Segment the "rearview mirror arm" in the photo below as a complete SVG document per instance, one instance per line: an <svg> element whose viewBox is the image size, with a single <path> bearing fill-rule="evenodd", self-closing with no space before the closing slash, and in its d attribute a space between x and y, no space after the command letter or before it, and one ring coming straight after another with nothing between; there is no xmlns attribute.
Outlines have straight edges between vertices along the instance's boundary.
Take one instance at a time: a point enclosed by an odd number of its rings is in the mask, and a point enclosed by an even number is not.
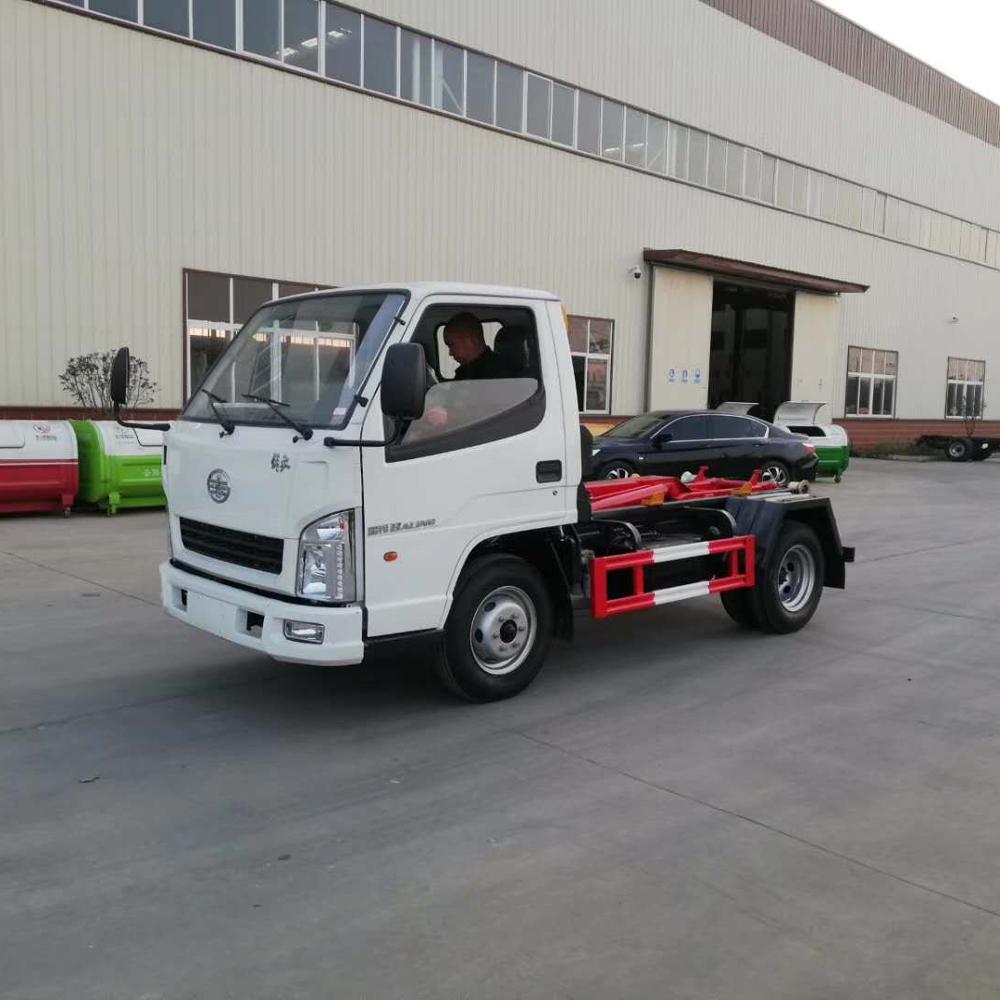
<svg viewBox="0 0 1000 1000"><path fill-rule="evenodd" d="M165 431L169 431L171 427L170 423L160 422L136 422L123 419L120 414L121 409L118 403L114 403L114 419L121 426L132 429L145 429Z"/></svg>
<svg viewBox="0 0 1000 1000"><path fill-rule="evenodd" d="M387 440L379 441L353 440L342 439L328 436L323 439L324 446L332 448L339 446L370 447L387 447L395 444L402 438L402 426L403 422L393 417L393 433Z"/></svg>

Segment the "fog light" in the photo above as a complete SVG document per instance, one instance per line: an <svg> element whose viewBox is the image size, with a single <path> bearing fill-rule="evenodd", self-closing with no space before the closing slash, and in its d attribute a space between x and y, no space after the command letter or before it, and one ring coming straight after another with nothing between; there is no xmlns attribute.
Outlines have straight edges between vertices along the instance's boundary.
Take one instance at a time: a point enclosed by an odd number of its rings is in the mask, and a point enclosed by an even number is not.
<svg viewBox="0 0 1000 1000"><path fill-rule="evenodd" d="M319 624L297 621L285 620L283 630L285 638L291 641L316 644L320 644L324 641L325 627Z"/></svg>

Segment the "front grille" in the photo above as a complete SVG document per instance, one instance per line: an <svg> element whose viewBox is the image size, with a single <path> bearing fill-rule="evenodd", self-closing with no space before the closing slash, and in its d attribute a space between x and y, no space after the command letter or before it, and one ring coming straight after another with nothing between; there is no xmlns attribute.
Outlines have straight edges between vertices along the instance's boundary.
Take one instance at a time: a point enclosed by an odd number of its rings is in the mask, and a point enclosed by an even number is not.
<svg viewBox="0 0 1000 1000"><path fill-rule="evenodd" d="M283 540L221 527L181 517L180 521L181 537L184 546L187 550L216 559L253 569L275 574L280 574L282 568Z"/></svg>

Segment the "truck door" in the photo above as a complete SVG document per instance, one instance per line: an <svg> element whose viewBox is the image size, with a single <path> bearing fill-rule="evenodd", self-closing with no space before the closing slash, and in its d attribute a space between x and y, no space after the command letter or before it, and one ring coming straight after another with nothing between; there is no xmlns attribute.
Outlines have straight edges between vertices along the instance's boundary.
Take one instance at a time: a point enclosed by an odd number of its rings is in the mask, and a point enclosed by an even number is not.
<svg viewBox="0 0 1000 1000"><path fill-rule="evenodd" d="M564 387L552 338L563 331L553 331L544 303L513 299L472 300L439 295L425 301L408 324L403 338L423 345L431 378L423 418L408 425L399 443L385 448L363 448L365 602L369 637L438 628L444 624L452 585L470 550L481 541L515 532L574 520L576 483L567 482L567 445L579 448L578 437L567 443L563 398L574 386ZM460 313L480 324L487 348L495 357L470 365L471 377L461 377L444 341L444 326ZM374 394L364 428L366 438L379 440L384 433L379 393Z"/></svg>

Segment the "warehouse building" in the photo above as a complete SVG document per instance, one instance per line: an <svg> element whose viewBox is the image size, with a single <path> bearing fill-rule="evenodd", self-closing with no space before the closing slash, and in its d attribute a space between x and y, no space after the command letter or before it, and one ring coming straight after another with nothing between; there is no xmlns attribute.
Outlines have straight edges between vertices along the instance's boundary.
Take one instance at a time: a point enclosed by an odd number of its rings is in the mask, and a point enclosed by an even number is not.
<svg viewBox="0 0 1000 1000"><path fill-rule="evenodd" d="M903 439L972 414L988 417L991 380L1000 377L997 325L1000 265L1000 108L810 0L370 0L360 5L306 0L0 0L0 287L5 314L0 416L57 415L72 406L57 377L70 357L127 344L148 363L159 388L151 410L176 413L230 337L262 301L308 288L408 279L463 280L546 288L566 303L581 413L595 423L650 408L714 406L729 399L756 401L765 417L784 399L826 400L858 440Z"/></svg>

